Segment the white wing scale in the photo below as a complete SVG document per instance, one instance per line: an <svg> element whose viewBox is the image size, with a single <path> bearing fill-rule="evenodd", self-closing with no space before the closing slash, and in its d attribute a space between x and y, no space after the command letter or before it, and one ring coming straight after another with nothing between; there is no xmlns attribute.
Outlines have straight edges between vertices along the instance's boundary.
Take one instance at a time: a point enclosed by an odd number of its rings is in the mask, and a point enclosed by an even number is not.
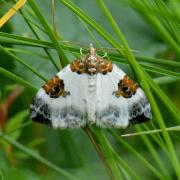
<svg viewBox="0 0 180 180"><path fill-rule="evenodd" d="M138 88L135 94L130 98L124 98L123 96L117 97L112 92L117 91L118 87L118 83L120 79L124 79L123 78L126 74L120 69L115 65L113 65L113 71L104 76L105 75L99 74L97 76L97 94L96 115L96 123L98 126L108 128L113 127L120 128L118 127L126 128L130 123L134 124L136 123L145 121L151 117L150 106L144 93L141 88Z"/></svg>
<svg viewBox="0 0 180 180"><path fill-rule="evenodd" d="M87 120L86 98L88 95L87 89L88 83L87 79L86 74L81 75L72 72L69 65L68 65L61 71L56 75L60 78L63 79L65 86L65 90L70 92L70 95L65 97L52 98L47 94L46 93L43 88L40 88L33 101L30 106L31 114L31 118L35 120L35 121L39 121L43 123L48 124L56 128L77 128L85 125Z"/></svg>

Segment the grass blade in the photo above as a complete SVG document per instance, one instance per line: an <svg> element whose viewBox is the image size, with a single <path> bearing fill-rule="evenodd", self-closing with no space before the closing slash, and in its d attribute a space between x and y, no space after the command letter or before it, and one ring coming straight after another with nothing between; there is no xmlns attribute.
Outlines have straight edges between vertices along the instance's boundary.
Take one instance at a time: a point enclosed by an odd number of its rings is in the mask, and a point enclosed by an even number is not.
<svg viewBox="0 0 180 180"><path fill-rule="evenodd" d="M149 134L160 133L161 132L162 134L162 130L160 129L153 129L155 130L143 131L142 131L134 133L126 134L122 134L121 137L129 137L143 135L149 135L147 134L151 135ZM174 126L172 127L166 128L166 131L180 131L180 125L176 126Z"/></svg>
<svg viewBox="0 0 180 180"><path fill-rule="evenodd" d="M4 178L3 173L1 168L0 171L0 179L3 180L4 180Z"/></svg>
<svg viewBox="0 0 180 180"><path fill-rule="evenodd" d="M19 0L3 17L0 18L0 28L15 14L26 2L28 0Z"/></svg>
<svg viewBox="0 0 180 180"><path fill-rule="evenodd" d="M61 64L62 62L62 67L63 67L69 63L68 59L67 58L62 50L62 48L53 32L45 19L39 9L34 0L29 0L28 2L35 13L37 17L46 31L47 33L47 34L53 43L55 47L60 58Z"/></svg>
<svg viewBox="0 0 180 180"><path fill-rule="evenodd" d="M39 35L38 35L33 27L23 12L23 11L20 10L20 12L25 21L35 36L39 41L40 39ZM59 70L60 69L51 55L47 48L44 48L44 50L47 55L56 69L58 72Z"/></svg>
<svg viewBox="0 0 180 180"><path fill-rule="evenodd" d="M35 87L30 83L26 81L12 73L6 70L1 67L0 68L0 74L1 74L12 80L13 80L18 83L22 85L30 90L34 92L37 92L37 88Z"/></svg>
<svg viewBox="0 0 180 180"><path fill-rule="evenodd" d="M5 32L0 32L0 41L3 42L7 43L9 42L13 44L13 43L25 45L38 47L53 48L54 48L54 47L53 43L47 42L41 40L37 40L33 39L20 36L12 34L4 33Z"/></svg>
<svg viewBox="0 0 180 180"><path fill-rule="evenodd" d="M112 130L108 130L113 137L121 144L124 146L129 150L140 160L144 163L144 165L148 167L150 171L151 170L158 178L163 180L165 177L155 168L141 155L134 149L125 141L120 137L113 131Z"/></svg>
<svg viewBox="0 0 180 180"><path fill-rule="evenodd" d="M163 41L167 42L172 49L176 52L179 57L180 55L180 48L176 41L173 39L171 35L164 26L160 20L160 19L157 18L157 16L149 12L146 7L148 7L148 9L153 9L152 5L150 5L150 1L142 1L144 2L137 0L133 1L133 3L129 1L128 2L132 7L140 13L144 15L142 16L153 26L155 30L159 35ZM158 12L159 14L159 11Z"/></svg>
<svg viewBox="0 0 180 180"><path fill-rule="evenodd" d="M112 148L113 154L114 155L116 160L119 164L121 167L122 168L123 166L124 170L126 170L127 173L131 176L133 180L139 180L142 178L138 177L138 176L133 170L130 166L129 168L129 165L124 161L123 161L117 153L113 151L113 150Z"/></svg>
<svg viewBox="0 0 180 180"><path fill-rule="evenodd" d="M98 143L96 142L96 138L97 139L95 135L89 127L88 125L84 127L84 129L89 138L95 149L99 157L104 165L105 168L107 173L110 178L110 179L114 179L114 174L113 176L112 171L108 163L102 150Z"/></svg>
<svg viewBox="0 0 180 180"><path fill-rule="evenodd" d="M0 51L4 52L4 53L13 58L21 64L31 71L40 78L46 82L49 80L47 79L42 75L40 74L34 69L29 65L27 64L21 59L6 49L4 48L0 45Z"/></svg>
<svg viewBox="0 0 180 180"><path fill-rule="evenodd" d="M115 179L119 180L123 178L122 177L119 170L117 166L116 160L114 158L111 146L110 145L102 130L101 129L97 129L97 127L95 132L101 145L102 146L106 156L108 162L110 166L112 171L115 178Z"/></svg>
<svg viewBox="0 0 180 180"><path fill-rule="evenodd" d="M9 137L10 136L4 135L6 136L1 136L1 138L2 138L7 142L14 146L26 154L32 157L48 167L60 174L71 180L77 180L79 179L73 176L69 173L62 169L58 167L49 161L38 154L32 150L24 146L18 142Z"/></svg>
<svg viewBox="0 0 180 180"><path fill-rule="evenodd" d="M146 74L146 78L148 82L150 87L155 94L160 98L163 103L167 108L167 110L169 110L177 120L179 123L180 121L180 113L175 106L168 97L161 89L158 85L157 86L153 80L152 80L148 74Z"/></svg>

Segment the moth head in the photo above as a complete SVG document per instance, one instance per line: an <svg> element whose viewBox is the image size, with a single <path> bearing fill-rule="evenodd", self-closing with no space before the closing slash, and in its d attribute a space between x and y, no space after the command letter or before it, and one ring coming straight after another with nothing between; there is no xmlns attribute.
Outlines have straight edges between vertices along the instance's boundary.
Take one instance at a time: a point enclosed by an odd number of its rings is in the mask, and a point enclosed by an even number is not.
<svg viewBox="0 0 180 180"><path fill-rule="evenodd" d="M89 55L93 55L91 56L96 55L96 49L94 48L92 43L90 43L89 54Z"/></svg>
<svg viewBox="0 0 180 180"><path fill-rule="evenodd" d="M96 49L94 48L92 44L90 44L89 52L85 58L86 70L87 68L88 73L93 74L95 74L97 70L98 64L99 66L99 61L100 61L99 57L96 53Z"/></svg>

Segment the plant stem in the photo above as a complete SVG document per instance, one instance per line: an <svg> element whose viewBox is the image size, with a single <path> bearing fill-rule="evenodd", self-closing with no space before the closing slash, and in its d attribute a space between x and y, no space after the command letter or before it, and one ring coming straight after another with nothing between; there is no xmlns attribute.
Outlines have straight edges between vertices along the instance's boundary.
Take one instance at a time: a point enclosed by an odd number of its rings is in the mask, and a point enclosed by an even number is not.
<svg viewBox="0 0 180 180"><path fill-rule="evenodd" d="M3 180L4 180L3 175L3 173L1 169L0 170L0 179Z"/></svg>
<svg viewBox="0 0 180 180"><path fill-rule="evenodd" d="M83 129L84 129L84 130L88 136L96 151L100 159L104 165L105 168L107 173L111 180L114 180L114 177L112 173L111 169L108 164L106 160L106 158L101 148L97 142L96 143L96 138L94 134L88 126L87 124Z"/></svg>

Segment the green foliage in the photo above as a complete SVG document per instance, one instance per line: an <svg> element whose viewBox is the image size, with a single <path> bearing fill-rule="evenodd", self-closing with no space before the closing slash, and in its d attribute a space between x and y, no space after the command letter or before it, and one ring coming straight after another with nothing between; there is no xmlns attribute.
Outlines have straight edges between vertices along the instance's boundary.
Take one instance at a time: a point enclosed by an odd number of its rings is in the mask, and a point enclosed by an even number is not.
<svg viewBox="0 0 180 180"><path fill-rule="evenodd" d="M8 115L5 119L5 128L0 133L0 155L2 159L0 163L0 179L8 179L110 179L180 179L179 149L180 143L178 138L180 118L180 104L178 100L180 87L179 83L180 77L180 30L178 25L180 20L179 8L180 2L156 0L141 1L137 0L89 1L82 1L61 0L55 1L55 11L57 34L53 30L52 22L51 1L40 1L30 0L12 19L0 34L0 51L1 55L0 70L0 80L1 84L0 91L0 112L4 112L2 106L6 101L9 91L6 85L13 87L16 82L26 88L7 110ZM98 52L101 56L108 50L108 58L119 66L136 79L145 92L151 104L153 116L152 121L143 125L138 125L122 130L109 129L105 130L92 126L76 130L55 130L33 123L29 119L29 114L28 110L31 99L40 86L71 60L80 56L78 43L73 41L83 42L85 45L92 41L99 48ZM4 8L9 8L12 4L8 1L1 1ZM82 45L84 54L87 52L87 46Z"/></svg>
<svg viewBox="0 0 180 180"><path fill-rule="evenodd" d="M29 113L29 111L28 110L24 110L17 113L17 114L9 119L9 122L6 127L6 131L8 132L13 130L15 129L17 130L10 134L10 135L14 140L18 140L18 139L21 135L22 129L20 129L18 130L17 128L19 124L23 124L23 121L26 120L24 119L28 117Z"/></svg>

